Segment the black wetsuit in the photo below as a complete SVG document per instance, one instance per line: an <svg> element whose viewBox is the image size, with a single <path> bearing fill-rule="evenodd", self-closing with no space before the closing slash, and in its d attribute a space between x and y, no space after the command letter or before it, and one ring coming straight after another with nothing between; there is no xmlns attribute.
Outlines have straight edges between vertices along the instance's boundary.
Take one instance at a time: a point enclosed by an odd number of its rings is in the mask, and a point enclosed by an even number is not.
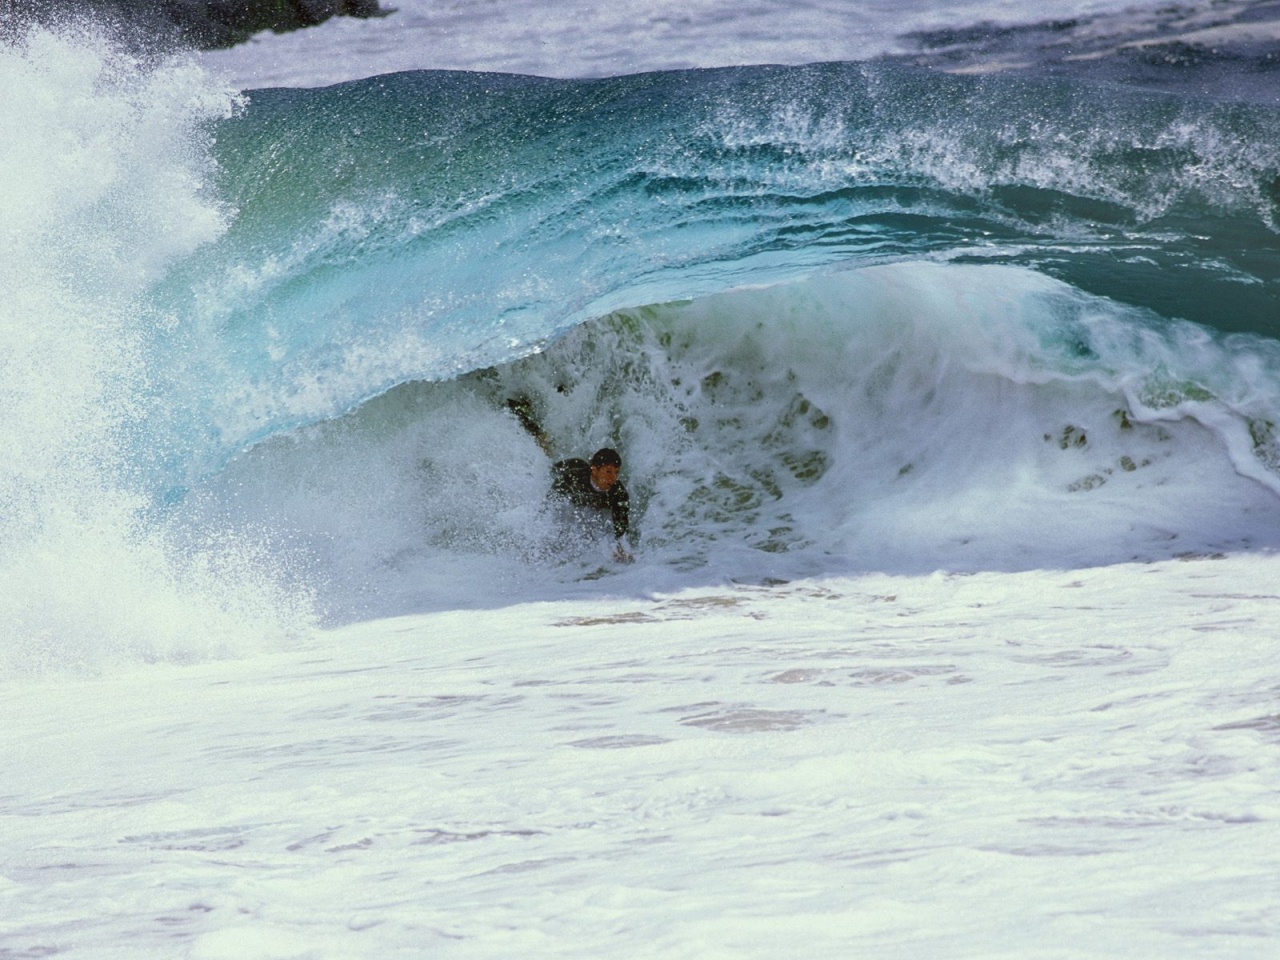
<svg viewBox="0 0 1280 960"><path fill-rule="evenodd" d="M615 535L620 538L626 534L629 528L629 494L620 479L607 491L599 491L592 485L590 477L590 466L587 461L577 458L556 462L553 466L553 482L550 495L567 500L576 507L610 511Z"/></svg>

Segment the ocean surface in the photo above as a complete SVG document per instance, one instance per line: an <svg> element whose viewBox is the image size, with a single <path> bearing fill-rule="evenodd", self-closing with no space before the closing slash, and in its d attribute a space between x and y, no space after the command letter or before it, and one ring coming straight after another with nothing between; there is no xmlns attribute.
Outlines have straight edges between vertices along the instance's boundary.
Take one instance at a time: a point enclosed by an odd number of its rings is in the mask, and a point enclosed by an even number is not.
<svg viewBox="0 0 1280 960"><path fill-rule="evenodd" d="M1280 939L1276 645L1280 533L1280 5L1067 2L1039 21L1017 3L407 3L385 19L343 20L213 53L140 55L83 22L0 45L0 440L0 677L8 784L0 789L0 957L1091 957L1266 957ZM545 502L551 459L619 448L632 501L631 565L613 562L609 543L571 535ZM550 458L507 408L527 397L549 439Z"/></svg>

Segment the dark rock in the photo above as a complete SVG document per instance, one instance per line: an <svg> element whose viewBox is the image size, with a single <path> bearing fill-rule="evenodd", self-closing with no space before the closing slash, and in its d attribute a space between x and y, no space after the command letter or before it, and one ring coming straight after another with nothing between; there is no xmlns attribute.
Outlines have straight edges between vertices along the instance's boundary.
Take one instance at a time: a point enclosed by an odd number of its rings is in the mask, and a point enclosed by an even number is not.
<svg viewBox="0 0 1280 960"><path fill-rule="evenodd" d="M0 39L17 37L31 24L58 25L89 19L107 28L131 45L212 49L233 46L264 30L283 32L313 26L335 16L374 17L393 12L381 7L379 0L0 0Z"/></svg>

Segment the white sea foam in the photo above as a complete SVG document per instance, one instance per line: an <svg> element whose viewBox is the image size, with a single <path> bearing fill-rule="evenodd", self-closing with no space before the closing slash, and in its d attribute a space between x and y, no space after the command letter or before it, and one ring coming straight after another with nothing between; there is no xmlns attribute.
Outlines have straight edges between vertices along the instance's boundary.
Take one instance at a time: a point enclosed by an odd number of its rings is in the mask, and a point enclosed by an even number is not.
<svg viewBox="0 0 1280 960"><path fill-rule="evenodd" d="M594 549L570 556L558 549L555 522L543 509L551 461L505 409L510 396L531 397L556 457L583 456L606 444L623 450L639 551L636 566L618 575L630 590L670 589L677 583L880 572L912 573L1069 567L1280 545L1279 478L1250 411L1272 409L1280 362L1259 340L1215 341L1200 327L1146 324L1142 314L1018 267L907 263L818 276L806 281L627 311L587 324L535 356L455 381L405 384L337 420L264 442L195 489L184 510L191 523L276 530L311 564L335 617L560 596L601 562Z"/></svg>
<svg viewBox="0 0 1280 960"><path fill-rule="evenodd" d="M401 0L390 17L367 20L336 18L304 34L260 34L244 45L200 55L203 63L241 88L324 85L403 70L442 69L506 72L558 77L588 77L698 67L868 59L902 50L903 36L911 31L987 22L1014 23L1028 20L1027 6L1017 0L951 0L943 6L927 0L871 0L854 4L821 0L761 0L745 5L734 0L625 0L608 3L550 0L481 4L457 0ZM1052 15L1058 19L1116 9L1132 11L1161 6L1156 0L1065 0L1054 5Z"/></svg>
<svg viewBox="0 0 1280 960"><path fill-rule="evenodd" d="M0 763L22 776L6 790L0 830L0 941L11 953L111 959L173 954L210 959L331 957L823 957L1259 957L1280 931L1272 889L1280 848L1274 688L1275 558L1244 557L1014 575L831 578L767 587L729 586L512 606L369 622L327 634L307 651L8 689L3 710L22 722L0 748Z"/></svg>
<svg viewBox="0 0 1280 960"><path fill-rule="evenodd" d="M6 179L0 209L6 244L0 267L5 296L0 306L1 368L0 439L7 453L0 477L0 670L90 668L114 659L202 656L254 643L267 622L288 633L298 608L245 559L257 549L242 545L184 557L144 515L145 496L131 487L131 428L145 402L147 323L137 298L170 261L190 254L222 231L223 213L205 188L210 169L204 124L231 111L235 96L181 60L145 68L95 36L34 31L20 47L0 47L0 167Z"/></svg>

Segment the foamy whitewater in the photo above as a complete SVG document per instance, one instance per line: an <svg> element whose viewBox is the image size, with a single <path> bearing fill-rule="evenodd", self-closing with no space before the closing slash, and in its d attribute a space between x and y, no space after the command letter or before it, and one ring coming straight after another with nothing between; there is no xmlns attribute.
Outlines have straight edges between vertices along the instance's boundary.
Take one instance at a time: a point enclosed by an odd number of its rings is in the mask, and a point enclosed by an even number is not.
<svg viewBox="0 0 1280 960"><path fill-rule="evenodd" d="M144 958L633 957L1262 958L1280 946L1280 685L1276 653L1280 568L1280 29L1268 3L1071 4L1039 23L1013 4L455 4L412 1L382 20L347 20L210 54L139 55L88 23L17 34L0 47L0 438L0 723L0 957ZM551 461L607 445L620 449L632 502L632 564L547 506ZM506 407L526 397L548 436L549 456Z"/></svg>

